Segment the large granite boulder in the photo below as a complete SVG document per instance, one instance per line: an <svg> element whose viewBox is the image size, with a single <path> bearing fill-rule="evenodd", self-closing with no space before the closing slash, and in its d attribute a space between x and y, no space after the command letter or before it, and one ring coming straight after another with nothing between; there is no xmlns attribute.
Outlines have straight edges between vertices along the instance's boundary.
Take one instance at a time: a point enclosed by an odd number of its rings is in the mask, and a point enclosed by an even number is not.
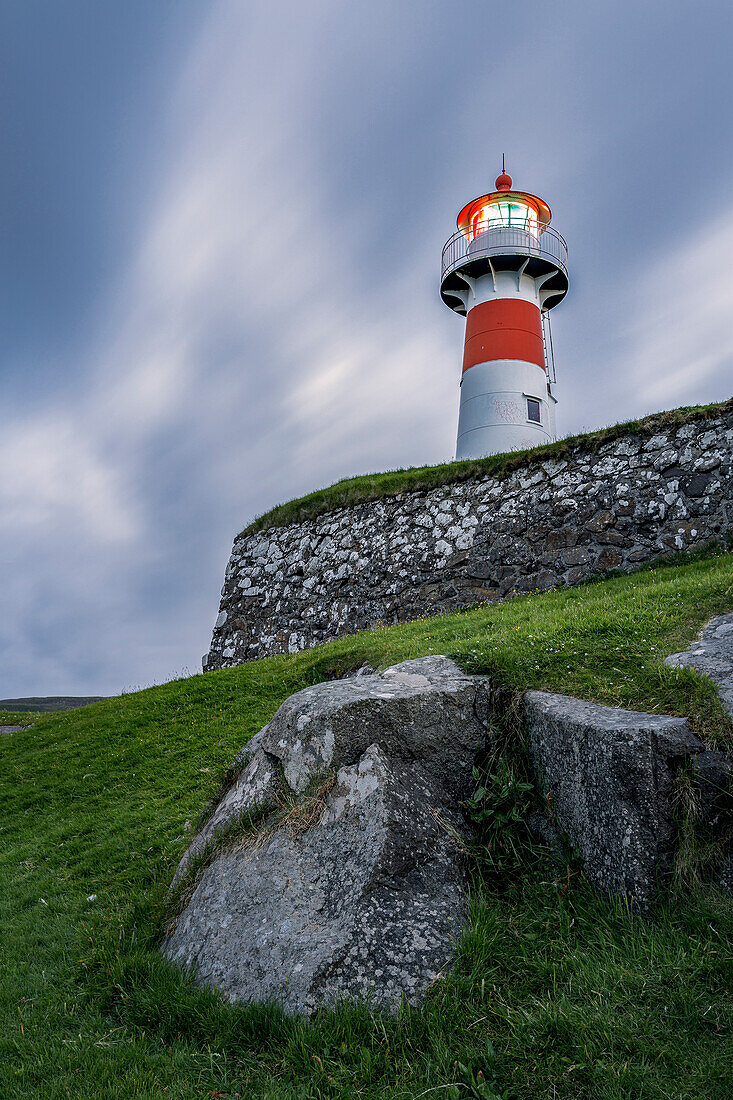
<svg viewBox="0 0 733 1100"><path fill-rule="evenodd" d="M689 728L686 719L624 710L551 693L529 692L525 696L525 715L529 749L539 784L551 803L557 822L579 852L587 879L601 890L625 895L640 909L647 909L659 895L672 869L677 842L675 779L684 765L706 749Z"/></svg>
<svg viewBox="0 0 733 1100"><path fill-rule="evenodd" d="M290 1013L308 1012L349 998L394 1012L403 1000L415 1004L451 960L468 912L459 852L465 827L457 803L470 794L473 762L486 739L486 688L482 679L465 675L445 657L429 657L400 664L382 673L326 683L301 691L284 702L270 723L240 753L232 770L232 783L183 860L176 880L181 891L195 872L184 909L168 929L163 948L168 958L191 971L199 985L218 989L231 1001L275 1001Z"/></svg>
<svg viewBox="0 0 733 1100"><path fill-rule="evenodd" d="M695 827L702 842L715 845L723 862L720 884L729 891L733 882L733 860L729 854L733 829L733 753L709 750L691 731L685 719L602 706L559 695L531 692L525 696L525 719L530 753L540 787L550 794L556 821L578 850L587 879L603 890L626 895L639 909L647 909L667 885L678 847L680 809L676 781L684 769L694 782L697 811ZM733 613L711 619L689 650L666 658L669 667L690 667L707 676L716 684L724 707L733 718Z"/></svg>
<svg viewBox="0 0 733 1100"><path fill-rule="evenodd" d="M471 793L473 763L488 741L490 719L508 700L485 679L463 674L451 660L438 656L405 662L388 670L306 688L285 701L270 722L236 755L221 793L183 858L173 881L179 914L169 922L162 948L169 959L191 972L197 983L236 1001L275 1002L291 1013L307 1013L346 999L393 1011L404 1001L415 1005L450 961L468 915L460 855L467 829L459 805ZM731 757L707 750L684 719L615 709L555 694L528 692L523 699L528 751L539 787L552 805L551 834L565 833L579 853L587 878L601 890L626 896L639 910L648 909L664 889L678 848L676 779L684 768L697 779L704 827L717 837L729 836ZM718 647L707 668L723 686L729 681L731 632L728 617L703 635ZM694 649L696 668L707 657Z"/></svg>

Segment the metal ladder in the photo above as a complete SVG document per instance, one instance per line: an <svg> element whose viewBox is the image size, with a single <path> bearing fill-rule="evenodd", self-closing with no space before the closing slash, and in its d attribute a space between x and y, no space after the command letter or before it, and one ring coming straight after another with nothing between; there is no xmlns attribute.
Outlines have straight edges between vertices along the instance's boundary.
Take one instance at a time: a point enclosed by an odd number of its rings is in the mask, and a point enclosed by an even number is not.
<svg viewBox="0 0 733 1100"><path fill-rule="evenodd" d="M556 375L550 317L548 310L541 310L542 332L545 364L548 382L548 387L556 384Z"/></svg>

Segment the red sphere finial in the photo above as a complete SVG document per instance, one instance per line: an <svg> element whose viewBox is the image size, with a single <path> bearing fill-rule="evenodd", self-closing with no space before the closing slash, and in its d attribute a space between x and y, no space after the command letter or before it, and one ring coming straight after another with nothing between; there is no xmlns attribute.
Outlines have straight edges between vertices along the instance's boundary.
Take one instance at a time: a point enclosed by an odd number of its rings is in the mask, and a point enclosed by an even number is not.
<svg viewBox="0 0 733 1100"><path fill-rule="evenodd" d="M504 160L506 159L503 153L502 156L502 173L496 178L495 185L497 191L507 191L511 189L512 185L512 178L506 173Z"/></svg>

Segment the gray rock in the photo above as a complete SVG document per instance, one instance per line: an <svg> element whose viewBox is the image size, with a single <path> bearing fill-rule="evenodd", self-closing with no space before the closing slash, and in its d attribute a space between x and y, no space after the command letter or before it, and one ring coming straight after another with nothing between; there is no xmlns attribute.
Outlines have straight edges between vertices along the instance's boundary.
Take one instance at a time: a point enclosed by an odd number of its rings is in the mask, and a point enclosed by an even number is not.
<svg viewBox="0 0 733 1100"><path fill-rule="evenodd" d="M627 894L638 908L645 909L654 901L672 867L676 837L674 802L674 778L686 760L704 750L704 746L690 730L685 719L620 710L554 694L530 692L525 696L525 710L530 752L540 787L550 794L557 820L580 854L588 881L604 891Z"/></svg>
<svg viewBox="0 0 733 1100"><path fill-rule="evenodd" d="M699 811L698 826L709 835L728 839L733 823L733 754L713 751L706 751L696 756L693 766L693 774L696 780L699 799Z"/></svg>
<svg viewBox="0 0 733 1100"><path fill-rule="evenodd" d="M467 769L469 774L480 743L474 736L467 741L456 736L456 730L469 726L474 716L476 679L462 673L453 662L444 657L436 656L405 662L376 675L333 681L304 689L284 701L259 741L262 748L280 761L286 781L295 792L302 793L313 779L328 769L356 763L369 744L376 743L388 749L391 758L408 763L424 761L431 770L431 781L445 796L454 798L462 790Z"/></svg>
<svg viewBox="0 0 733 1100"><path fill-rule="evenodd" d="M533 812L528 815L526 824L534 842L548 849L556 859L563 855L563 841L562 832L544 813Z"/></svg>
<svg viewBox="0 0 733 1100"><path fill-rule="evenodd" d="M263 822L259 834L245 836L214 851L181 915L168 931L163 948L168 958L192 972L198 985L218 989L232 1001L274 1001L293 1014L346 1000L367 1000L375 1007L395 1011L403 1000L415 1005L450 961L467 915L458 842L465 829L456 802L470 793L474 758L486 739L484 681L465 675L445 657L426 657L374 674L325 683L299 692L284 703L247 753L239 756L233 772L245 765L245 772L224 795L204 831L207 839L195 838L192 848L200 851L219 824L273 794L264 777L268 770L278 770L291 800L307 805L309 787L329 770L337 773L333 787L317 806L316 822L299 835L281 814ZM190 848L180 873L190 863Z"/></svg>
<svg viewBox="0 0 733 1100"><path fill-rule="evenodd" d="M672 667L688 666L710 677L718 688L722 702L729 714L733 718L733 612L711 620L704 628L699 639L691 646L690 650L668 657L665 662Z"/></svg>

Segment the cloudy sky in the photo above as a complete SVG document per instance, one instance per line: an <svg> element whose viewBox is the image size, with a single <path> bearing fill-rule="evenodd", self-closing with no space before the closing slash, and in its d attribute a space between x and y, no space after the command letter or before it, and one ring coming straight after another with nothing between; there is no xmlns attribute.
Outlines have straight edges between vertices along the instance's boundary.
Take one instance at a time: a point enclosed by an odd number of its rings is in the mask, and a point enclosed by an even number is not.
<svg viewBox="0 0 733 1100"><path fill-rule="evenodd" d="M424 0L268 0L5 0L0 7L0 317L3 414L0 435L0 695L115 693L199 670L216 612L232 535L271 505L355 473L451 460L455 441L463 322L441 304L437 287L441 249L464 202L491 188L504 151L516 186L544 196L569 246L571 291L553 317L560 433L567 434L668 407L724 399L733 394L733 92L733 6L728 2L503 3Z"/></svg>

